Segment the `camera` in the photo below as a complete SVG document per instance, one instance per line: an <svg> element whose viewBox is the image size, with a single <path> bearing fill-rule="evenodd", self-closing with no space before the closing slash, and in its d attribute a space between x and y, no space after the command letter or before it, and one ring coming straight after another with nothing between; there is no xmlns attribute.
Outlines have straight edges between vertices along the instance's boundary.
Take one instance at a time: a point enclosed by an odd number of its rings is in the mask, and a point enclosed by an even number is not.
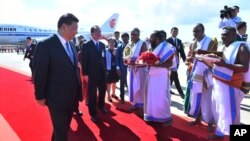
<svg viewBox="0 0 250 141"><path fill-rule="evenodd" d="M220 18L222 18L222 19L226 17L231 17L232 15L231 10L232 12L232 8L231 8L226 5L225 4L224 9L220 10Z"/></svg>

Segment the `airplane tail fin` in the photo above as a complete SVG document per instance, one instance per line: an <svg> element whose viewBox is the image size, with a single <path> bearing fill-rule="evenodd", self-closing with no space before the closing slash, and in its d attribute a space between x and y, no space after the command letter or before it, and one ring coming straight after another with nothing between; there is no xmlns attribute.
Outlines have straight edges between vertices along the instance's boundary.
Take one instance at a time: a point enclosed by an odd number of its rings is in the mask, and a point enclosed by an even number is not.
<svg viewBox="0 0 250 141"><path fill-rule="evenodd" d="M101 31L104 32L108 32L113 33L115 31L119 16L119 14L118 13L114 13L101 27Z"/></svg>

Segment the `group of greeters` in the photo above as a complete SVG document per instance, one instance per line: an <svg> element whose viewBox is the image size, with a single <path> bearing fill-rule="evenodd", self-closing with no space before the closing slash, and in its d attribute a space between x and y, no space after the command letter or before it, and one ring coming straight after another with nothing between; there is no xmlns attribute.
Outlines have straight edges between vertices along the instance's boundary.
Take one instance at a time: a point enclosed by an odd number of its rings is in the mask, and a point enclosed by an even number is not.
<svg viewBox="0 0 250 141"><path fill-rule="evenodd" d="M188 66L188 85L185 98L185 112L196 120L190 122L189 125L195 125L200 124L202 120L208 124L208 131L212 133L214 123L216 126L215 134L210 135L207 139L219 139L230 133L230 125L235 124L240 124L240 104L245 94L249 93L250 87L250 78L249 59L250 51L249 46L246 41L241 38L238 38L240 35L239 29L244 28L244 33L246 33L246 22L240 22L237 24L237 28L228 26L222 28L221 38L223 42L223 45L218 47L217 40L211 38L205 35L205 29L202 23L197 24L193 29L194 41L190 46L186 63ZM146 50L146 44L138 38L134 40L135 36L139 36L140 33L138 29L134 29L131 33L131 41L126 47L124 51L126 62L128 66L128 81L129 99L133 106L133 108L137 108L141 109L145 121L162 122L164 126L169 126L172 122L172 118L170 110L170 105L171 101L170 94L170 83L169 72L178 66L176 51L178 49L164 39L162 31L154 31L150 37L150 48L153 53L160 58L160 63L152 64L146 66L136 62L138 57Z"/></svg>
<svg viewBox="0 0 250 141"><path fill-rule="evenodd" d="M165 31L161 30L157 30L153 32L150 36L150 47L147 47L147 45L144 41L139 38L140 34L140 29L136 28L131 31L131 41L124 50L124 55L125 61L128 66L127 78L128 86L129 99L133 106L132 109L137 109L139 113L144 119L146 121L161 122L165 126L169 126L172 122L172 118L170 110L170 105L171 101L170 94L170 77L169 77L171 70L177 67L177 59L176 48L166 40ZM145 52L150 50L155 55L161 59L157 63L148 65L149 64L142 64L138 63L138 57Z"/></svg>
<svg viewBox="0 0 250 141"><path fill-rule="evenodd" d="M248 43L238 38L236 27L227 26L222 28L221 38L224 45L218 47L217 42L204 34L205 30L203 24L199 24L194 27L193 32L195 40L190 46L187 60L187 64L189 67L188 83L186 93L184 110L188 115L196 119L188 124L193 125L199 124L202 120L208 123L208 132L213 130L212 126L215 124L216 128L215 134L209 136L208 139L219 139L230 134L230 125L236 124L240 124L240 104L245 94L249 93L250 85L249 52L250 51ZM238 25L239 26L243 25L241 21ZM246 33L246 26L245 31Z"/></svg>
<svg viewBox="0 0 250 141"><path fill-rule="evenodd" d="M186 94L185 99L185 112L196 120L190 122L189 125L195 125L200 124L202 120L208 124L208 130L209 132L213 131L213 125L216 124L216 129L215 134L210 135L207 139L219 139L230 133L230 125L235 124L240 124L240 104L244 96L244 93L248 93L250 89L249 49L249 45L241 39L239 40L237 32L235 27L224 27L221 34L221 38L223 42L223 46L218 47L217 41L205 35L205 27L200 23L193 28L194 41L190 46L186 63L188 66L188 77ZM141 108L143 111L143 116L145 121L162 122L164 126L169 126L172 122L172 118L170 110L170 105L171 101L170 94L170 82L169 75L170 71L177 67L178 65L175 53L177 48L174 47L162 37L163 33L162 31L156 31L150 35L151 51L160 58L160 63L148 65L146 66L136 63L137 58L143 53L143 46L146 44L140 39L134 42L129 43L125 49L125 54L128 49L130 52L127 58L128 72L128 80L129 98L135 108ZM131 36L139 35L138 30L132 30ZM238 27L242 25L243 22L239 22Z"/></svg>
<svg viewBox="0 0 250 141"><path fill-rule="evenodd" d="M246 32L247 28L246 22L242 21L240 17L238 20L234 20L234 26L226 25L220 27L222 30L221 37L223 44L222 46L218 46L217 40L209 37L205 35L205 29L202 24L198 24L193 28L194 42L190 45L188 55L186 62L188 66L188 79L184 107L184 112L196 119L188 124L195 125L201 123L201 119L208 124L208 131L213 131L213 125L216 124L216 129L215 134L209 136L208 139L219 139L230 134L230 125L236 124L240 124L240 104L245 94L249 93L250 87L249 51L250 51L249 45L247 42L247 36Z"/></svg>
<svg viewBox="0 0 250 141"><path fill-rule="evenodd" d="M52 141L68 141L68 133L74 110L77 106L79 101L83 100L82 82L85 82L87 101L88 110L92 121L96 123L100 120L98 117L98 110L105 114L109 112L105 107L105 102L106 90L108 94L108 100L112 103L112 97L117 97L110 91L115 89L115 84L120 76L121 93L120 98L122 103L124 103L124 85L128 85L129 100L132 104L132 109L138 109L142 115L145 121L162 122L164 126L168 126L172 124L172 118L170 108L171 99L170 90L170 72L178 69L179 56L176 52L181 48L180 45L176 46L176 42L173 37L173 44L167 42L165 32L161 30L154 31L150 36L150 47L148 47L146 42L140 39L140 29L134 28L131 32L131 42L129 42L129 34L122 34L122 38L123 42L118 43L114 38L108 39L108 48L100 41L101 33L99 26L93 26L90 30L92 39L81 45L80 55L78 55L72 40L77 33L79 19L72 14L68 13L60 17L57 24L58 32L50 37L38 43L35 50L32 67L34 82L36 100L40 105L48 107L53 126ZM240 102L243 97L243 93L241 89L249 90L249 73L249 49L245 42L241 42L235 41L237 35L235 28L227 27L223 28L222 37L224 47L220 52L213 40L204 34L206 28L201 24L197 24L193 30L195 39L193 44L191 44L188 57L184 59L191 68L189 74L188 89L190 93L186 93L185 100L187 104L186 112L197 119L190 124L195 124L200 122L201 118L206 122L216 124L216 134L209 138L219 138L229 134L229 125L240 123ZM150 51L161 59L155 64L141 64L137 62L137 58L145 51ZM242 78L238 85L234 85L230 84L240 77ZM177 28L173 28L175 33Z"/></svg>

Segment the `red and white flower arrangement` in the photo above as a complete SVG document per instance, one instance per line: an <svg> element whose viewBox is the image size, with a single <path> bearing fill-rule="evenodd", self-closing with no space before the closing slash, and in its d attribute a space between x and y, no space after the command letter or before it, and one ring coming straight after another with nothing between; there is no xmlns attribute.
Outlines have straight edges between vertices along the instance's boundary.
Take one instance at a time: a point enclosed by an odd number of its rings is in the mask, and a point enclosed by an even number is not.
<svg viewBox="0 0 250 141"><path fill-rule="evenodd" d="M140 64L144 64L151 65L158 64L160 62L160 58L151 52L149 51L148 51L141 53L141 55L137 58L136 62Z"/></svg>

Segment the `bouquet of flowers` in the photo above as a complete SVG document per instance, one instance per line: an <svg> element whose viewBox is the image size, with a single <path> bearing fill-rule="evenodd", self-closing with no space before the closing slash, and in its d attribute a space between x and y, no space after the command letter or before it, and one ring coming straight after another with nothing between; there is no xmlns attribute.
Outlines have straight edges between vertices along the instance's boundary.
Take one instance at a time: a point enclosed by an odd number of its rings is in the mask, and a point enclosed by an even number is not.
<svg viewBox="0 0 250 141"><path fill-rule="evenodd" d="M149 51L145 51L147 52L143 52L137 59L136 62L144 64L145 63L149 65L153 65L159 63L160 62L160 58L151 52Z"/></svg>

